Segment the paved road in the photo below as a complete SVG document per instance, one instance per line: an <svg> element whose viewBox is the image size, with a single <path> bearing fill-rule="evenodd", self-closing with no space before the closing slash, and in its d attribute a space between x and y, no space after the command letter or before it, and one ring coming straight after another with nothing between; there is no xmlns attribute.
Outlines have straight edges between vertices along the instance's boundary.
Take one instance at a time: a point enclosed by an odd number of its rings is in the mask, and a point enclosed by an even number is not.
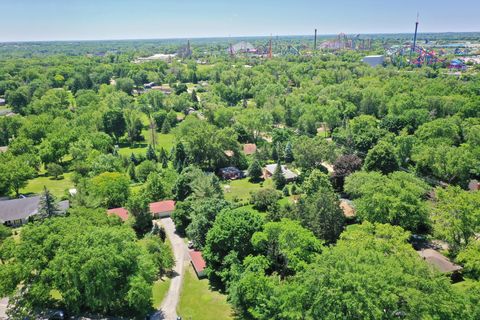
<svg viewBox="0 0 480 320"><path fill-rule="evenodd" d="M154 315L154 319L176 320L177 316L176 309L179 301L179 297L184 276L185 264L189 262L188 249L182 238L175 233L175 226L171 218L166 218L154 223L159 223L164 226L168 238L171 243L175 259L175 265L173 269L174 274L169 289L158 313Z"/></svg>

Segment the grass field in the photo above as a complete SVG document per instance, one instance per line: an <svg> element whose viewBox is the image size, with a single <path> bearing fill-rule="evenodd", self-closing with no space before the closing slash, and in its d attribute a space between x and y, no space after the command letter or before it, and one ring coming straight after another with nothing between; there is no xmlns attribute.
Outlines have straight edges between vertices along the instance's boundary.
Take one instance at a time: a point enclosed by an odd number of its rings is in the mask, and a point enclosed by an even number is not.
<svg viewBox="0 0 480 320"><path fill-rule="evenodd" d="M231 181L225 184L231 186L227 193L224 188L225 194L225 199L231 201L236 198L242 202L248 202L250 199L250 192L259 190L263 188L269 188L273 188L273 183L272 179L268 179L263 182L263 187L261 183L252 183L247 179L237 180Z"/></svg>
<svg viewBox="0 0 480 320"><path fill-rule="evenodd" d="M23 194L40 194L43 190L45 185L49 191L58 198L60 198L65 195L65 190L75 187L71 179L72 173L64 173L63 176L64 178L60 180L54 180L50 177L44 176L46 175L41 175L29 181L26 187L19 191Z"/></svg>
<svg viewBox="0 0 480 320"><path fill-rule="evenodd" d="M123 146L119 148L119 154L125 156L129 156L133 153L137 155L145 155L148 145L151 139L149 130L145 130L141 133L144 135L146 142L136 144L132 147L128 146ZM173 134L163 134L157 133L157 150L163 147L169 153L174 144L174 138L175 138Z"/></svg>
<svg viewBox="0 0 480 320"><path fill-rule="evenodd" d="M165 296L168 291L171 281L171 279L167 277L165 277L161 279L156 281L153 286L152 290L152 294L153 298L152 303L153 308L158 309L159 309L163 300Z"/></svg>
<svg viewBox="0 0 480 320"><path fill-rule="evenodd" d="M218 320L229 320L233 319L232 311L231 307L226 300L226 296L209 289L208 279L198 280L192 267L189 265L186 271L178 308L177 312L182 319L195 320L209 320L213 319Z"/></svg>

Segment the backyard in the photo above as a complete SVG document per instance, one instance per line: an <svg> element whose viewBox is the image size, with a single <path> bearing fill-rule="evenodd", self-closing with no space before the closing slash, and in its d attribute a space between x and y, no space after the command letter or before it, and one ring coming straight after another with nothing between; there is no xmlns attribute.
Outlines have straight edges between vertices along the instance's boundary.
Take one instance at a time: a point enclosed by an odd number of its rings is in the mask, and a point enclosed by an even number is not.
<svg viewBox="0 0 480 320"><path fill-rule="evenodd" d="M19 193L26 194L39 194L43 192L44 186L55 196L59 199L65 195L67 190L74 187L72 180L71 182L72 173L63 173L63 179L56 180L51 177L44 174L40 175L37 177L28 181L27 187L21 189Z"/></svg>
<svg viewBox="0 0 480 320"><path fill-rule="evenodd" d="M214 291L210 290L208 280L206 279L199 280L190 264L186 270L178 308L178 313L183 319L194 320L209 320L213 319L218 320L229 320L233 319L231 306L228 304L226 296Z"/></svg>

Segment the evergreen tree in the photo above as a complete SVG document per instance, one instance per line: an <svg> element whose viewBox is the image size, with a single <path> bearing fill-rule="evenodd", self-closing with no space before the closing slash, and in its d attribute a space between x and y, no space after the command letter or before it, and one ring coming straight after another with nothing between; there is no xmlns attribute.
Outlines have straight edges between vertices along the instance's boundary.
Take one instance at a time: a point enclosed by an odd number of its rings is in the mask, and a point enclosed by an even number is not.
<svg viewBox="0 0 480 320"><path fill-rule="evenodd" d="M286 164L287 163L292 163L294 160L293 152L292 147L291 141L290 143L289 141L286 145L284 152L284 156Z"/></svg>
<svg viewBox="0 0 480 320"><path fill-rule="evenodd" d="M197 95L196 90L193 89L191 95L191 99L193 103L197 104L199 101Z"/></svg>
<svg viewBox="0 0 480 320"><path fill-rule="evenodd" d="M182 142L178 142L176 146L174 151L173 158L174 167L180 172L179 168L182 168L185 163L186 157L186 155L183 143Z"/></svg>
<svg viewBox="0 0 480 320"><path fill-rule="evenodd" d="M152 230L152 234L157 236L164 242L166 239L166 232L163 226L161 226L157 223L154 223L153 226Z"/></svg>
<svg viewBox="0 0 480 320"><path fill-rule="evenodd" d="M288 186L284 186L284 188L282 190L283 195L286 197L287 197L291 194L290 193Z"/></svg>
<svg viewBox="0 0 480 320"><path fill-rule="evenodd" d="M152 146L153 145L149 145L147 149L146 156L147 160L154 161L156 162L157 161L157 157L155 151Z"/></svg>
<svg viewBox="0 0 480 320"><path fill-rule="evenodd" d="M162 166L162 168L168 168L168 156L164 148L161 148L159 156L159 161L161 162Z"/></svg>
<svg viewBox="0 0 480 320"><path fill-rule="evenodd" d="M130 163L127 169L127 173L131 180L133 181L137 181L136 174L136 168L134 162Z"/></svg>
<svg viewBox="0 0 480 320"><path fill-rule="evenodd" d="M161 133L166 134L168 134L169 133L171 129L171 125L170 125L169 121L165 120L163 124L161 129Z"/></svg>
<svg viewBox="0 0 480 320"><path fill-rule="evenodd" d="M282 168L282 166L280 160L278 160L277 163L277 165L272 177L273 180L277 189L280 190L286 185L286 180L283 173Z"/></svg>
<svg viewBox="0 0 480 320"><path fill-rule="evenodd" d="M287 126L292 127L294 125L294 121L293 117L292 110L291 106L287 105L285 107L285 122Z"/></svg>
<svg viewBox="0 0 480 320"><path fill-rule="evenodd" d="M137 165L139 162L134 153L131 153L130 160L134 165Z"/></svg>
<svg viewBox="0 0 480 320"><path fill-rule="evenodd" d="M40 201L38 213L38 217L41 219L44 219L59 215L60 211L56 203L56 200L54 195L44 186L44 190L41 196Z"/></svg>
<svg viewBox="0 0 480 320"><path fill-rule="evenodd" d="M280 159L279 158L278 148L276 145L272 147L272 151L271 155L272 159L276 161Z"/></svg>
<svg viewBox="0 0 480 320"><path fill-rule="evenodd" d="M248 174L250 178L250 180L254 182L258 182L261 178L263 174L261 165L260 165L259 161L255 159L249 167L248 170Z"/></svg>

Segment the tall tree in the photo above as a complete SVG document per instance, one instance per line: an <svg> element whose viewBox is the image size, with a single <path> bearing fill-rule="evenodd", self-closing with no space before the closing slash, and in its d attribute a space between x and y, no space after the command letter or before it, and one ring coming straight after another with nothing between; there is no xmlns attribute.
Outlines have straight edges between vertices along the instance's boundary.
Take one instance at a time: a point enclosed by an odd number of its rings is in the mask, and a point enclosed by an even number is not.
<svg viewBox="0 0 480 320"><path fill-rule="evenodd" d="M142 236L151 231L153 226L152 215L149 208L148 201L144 196L140 194L141 195L135 195L130 197L127 203L127 207L128 211L135 219L133 226L134 230L136 231L137 235Z"/></svg>
<svg viewBox="0 0 480 320"><path fill-rule="evenodd" d="M57 205L55 196L44 186L44 189L42 194L40 198L40 200L38 212L38 217L41 219L51 218L60 214L60 210Z"/></svg>

